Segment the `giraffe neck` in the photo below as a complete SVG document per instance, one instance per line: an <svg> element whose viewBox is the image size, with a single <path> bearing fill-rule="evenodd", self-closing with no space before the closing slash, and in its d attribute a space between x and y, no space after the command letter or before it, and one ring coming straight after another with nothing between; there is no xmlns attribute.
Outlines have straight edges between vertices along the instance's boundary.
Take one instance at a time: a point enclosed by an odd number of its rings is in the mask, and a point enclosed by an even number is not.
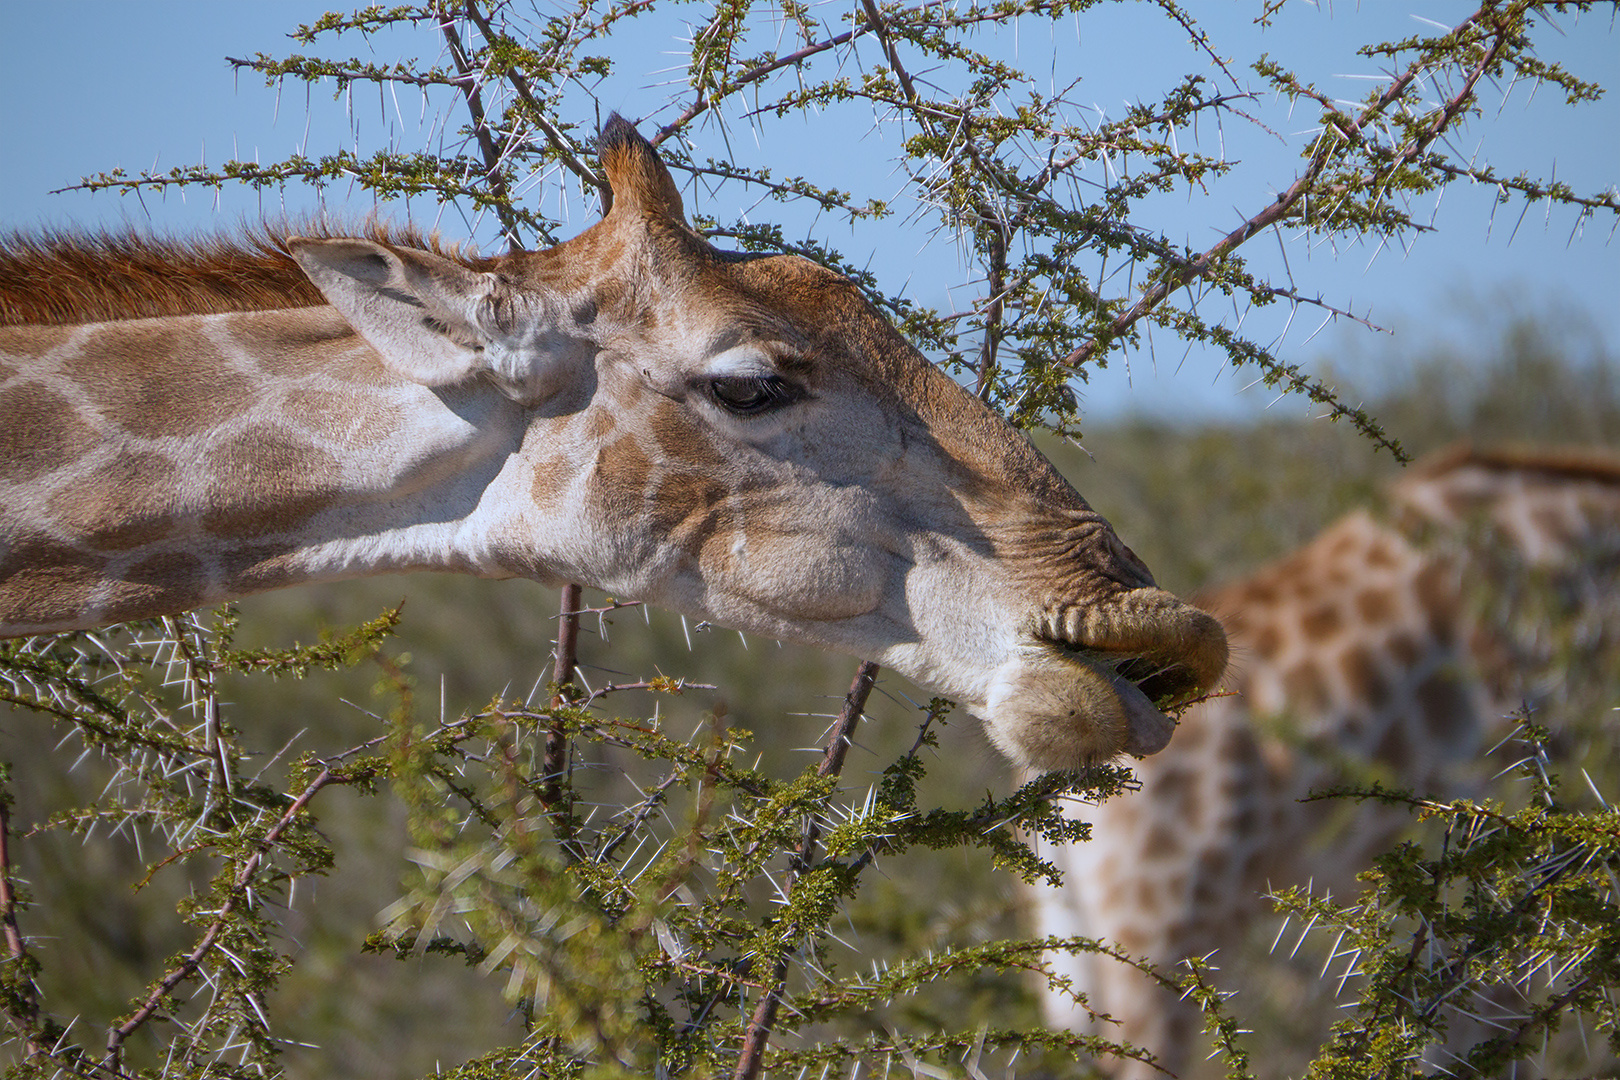
<svg viewBox="0 0 1620 1080"><path fill-rule="evenodd" d="M492 489L510 481L528 418L519 406L481 382L434 390L393 376L333 308L312 307L274 311L134 320L74 327L19 327L0 330L0 344L16 370L0 370L0 410L31 442L0 455L0 605L18 620L11 632L39 632L176 610L287 585L411 569L442 569L504 577L518 570L547 578L543 568L502 566L490 511Z"/></svg>

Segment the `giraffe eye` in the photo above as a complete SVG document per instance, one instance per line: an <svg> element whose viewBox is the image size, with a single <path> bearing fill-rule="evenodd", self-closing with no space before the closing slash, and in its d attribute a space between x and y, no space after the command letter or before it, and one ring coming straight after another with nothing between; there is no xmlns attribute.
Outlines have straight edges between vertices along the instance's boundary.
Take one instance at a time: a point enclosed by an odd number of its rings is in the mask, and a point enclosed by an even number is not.
<svg viewBox="0 0 1620 1080"><path fill-rule="evenodd" d="M741 416L757 415L787 405L798 399L800 395L796 388L781 377L773 376L743 376L714 378L709 381L709 392L714 401L729 412Z"/></svg>

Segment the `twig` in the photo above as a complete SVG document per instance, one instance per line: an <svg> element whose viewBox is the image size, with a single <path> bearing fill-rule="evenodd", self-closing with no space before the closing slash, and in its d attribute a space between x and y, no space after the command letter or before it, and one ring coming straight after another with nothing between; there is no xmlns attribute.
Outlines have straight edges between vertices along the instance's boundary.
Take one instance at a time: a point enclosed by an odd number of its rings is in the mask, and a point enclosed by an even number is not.
<svg viewBox="0 0 1620 1080"><path fill-rule="evenodd" d="M11 796L8 788L0 790L0 923L3 927L8 962L16 967L16 1000L19 1011L11 1016L12 1021L24 1034L24 1060L45 1054L48 1049L38 1041L39 1004L37 984L28 972L29 954L17 921L16 901L11 882L12 866L9 843ZM0 771L0 779L8 780L9 776Z"/></svg>
<svg viewBox="0 0 1620 1080"><path fill-rule="evenodd" d="M1079 368L1161 304L1167 297L1195 279L1207 275L1224 257L1258 233L1284 219L1295 206L1310 193L1331 158L1330 131L1349 144L1362 142L1364 127L1398 101L1421 71L1417 63L1391 82L1390 86L1354 119L1343 123L1330 121L1321 138L1321 145L1306 169L1286 191L1195 259L1175 267L1111 322L1105 331L1058 361L1065 367ZM1412 161L1443 132L1471 98L1473 89L1507 43L1500 32L1491 47L1485 50L1459 90L1447 102L1422 134L1388 157L1387 168L1392 170ZM1487 11L1483 7L1458 25L1453 34L1480 20Z"/></svg>
<svg viewBox="0 0 1620 1080"><path fill-rule="evenodd" d="M605 213L611 205L612 193L606 179L587 166L578 156L573 145L559 128L550 120L525 75L514 67L505 73L518 96L531 109L531 118L544 135L564 165L580 179L598 192ZM495 45L495 35L488 21L471 0L467 0L464 9L467 16L477 27L488 45Z"/></svg>
<svg viewBox="0 0 1620 1080"><path fill-rule="evenodd" d="M507 188L500 153L496 147L485 114L480 86L456 29L453 9L447 9L440 17L440 27L458 71L465 81L460 84L473 122L473 130L486 166L485 179L495 200L495 207L511 249L515 251L523 250L524 245L518 234L519 225L512 211L512 200ZM467 0L465 8L471 18L472 1Z"/></svg>
<svg viewBox="0 0 1620 1080"><path fill-rule="evenodd" d="M733 1080L756 1080L763 1066L764 1055L780 1003L792 952L784 947L774 966L769 988L757 1004L744 1035L743 1045ZM841 774L849 746L880 667L869 661L863 661L858 668L827 743L818 776L835 778ZM796 882L809 867L819 836L819 828L813 815L807 821L801 841L794 854L787 891L790 897Z"/></svg>
<svg viewBox="0 0 1620 1080"><path fill-rule="evenodd" d="M102 1068L118 1070L122 1044L157 1012L165 998L182 982L195 973L219 939L247 886L260 867L263 857L321 789L333 782L341 782L328 766L319 773L260 841L259 849L245 860L234 882L233 895L226 898L196 948L159 982L143 1003L129 1018L109 1032Z"/></svg>
<svg viewBox="0 0 1620 1080"><path fill-rule="evenodd" d="M556 691L550 703L554 713L568 704L577 660L577 650L581 588L578 584L569 583L561 591L560 609L553 679ZM548 810L555 810L562 801L562 779L568 767L568 737L565 724L560 715L554 715L547 733L543 766L544 782L540 799Z"/></svg>
<svg viewBox="0 0 1620 1080"><path fill-rule="evenodd" d="M900 61L893 43L887 32L884 20L874 0L862 0L863 9L868 19L869 24L878 37L890 66L900 83L907 102L914 102L919 100L909 74Z"/></svg>
<svg viewBox="0 0 1620 1080"><path fill-rule="evenodd" d="M728 94L785 67L794 66L811 57L849 42L869 31L868 27L853 29L808 46L744 72L725 85L724 91ZM702 96L700 91L700 96L672 121L661 128L649 141L656 147L681 130L692 120L713 107L713 100Z"/></svg>

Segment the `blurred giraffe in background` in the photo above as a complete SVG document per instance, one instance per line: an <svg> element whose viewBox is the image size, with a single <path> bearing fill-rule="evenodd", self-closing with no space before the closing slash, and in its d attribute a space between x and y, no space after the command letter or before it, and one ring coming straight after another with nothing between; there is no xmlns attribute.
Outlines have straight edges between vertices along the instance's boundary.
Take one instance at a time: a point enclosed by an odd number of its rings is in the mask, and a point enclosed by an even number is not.
<svg viewBox="0 0 1620 1080"><path fill-rule="evenodd" d="M1391 486L1382 512L1350 512L1297 552L1195 599L1223 621L1233 648L1230 695L1189 709L1166 753L1136 764L1142 791L1075 812L1093 824L1091 841L1045 852L1065 874L1062 889L1031 889L1037 933L1098 937L1169 970L1181 959L1221 950L1217 965L1236 957L1252 919L1266 913L1265 892L1308 881L1339 896L1355 888L1354 874L1391 843L1410 817L1372 804L1297 801L1314 788L1375 777L1426 793L1476 789L1488 770L1481 756L1507 730L1506 715L1537 698L1558 641L1574 642L1581 656L1620 660L1620 456L1597 451L1480 450L1464 445L1427 457ZM1149 1049L1171 1072L1181 1072L1200 1041L1201 1016L1135 970L1112 960L1058 954L1052 960L1097 1011L1120 1021L1098 1032ZM1090 1016L1067 996L1047 990L1044 1005L1051 1026L1086 1029ZM1550 621L1517 617L1535 602L1554 606ZM1120 1076L1163 1075L1129 1061Z"/></svg>

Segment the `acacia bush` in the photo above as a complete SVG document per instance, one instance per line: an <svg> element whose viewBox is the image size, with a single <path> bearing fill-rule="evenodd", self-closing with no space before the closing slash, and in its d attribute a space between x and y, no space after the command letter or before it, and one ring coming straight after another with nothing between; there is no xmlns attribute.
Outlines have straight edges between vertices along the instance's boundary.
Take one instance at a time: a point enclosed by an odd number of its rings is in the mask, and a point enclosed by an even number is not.
<svg viewBox="0 0 1620 1080"><path fill-rule="evenodd" d="M597 643L607 682L579 666L576 637L620 605L565 590L549 669L526 695L491 684L467 710L427 705L409 664L387 645L398 611L308 646L248 646L231 610L0 645L0 698L31 711L50 770L76 763L94 782L39 815L0 792L0 908L9 959L0 970L13 1076L260 1076L321 1069L286 1001L315 954L298 940L299 894L349 854L328 824L366 804L409 835L408 870L389 863L371 901L384 915L363 947L417 966L461 964L501 986L510 1021L438 1071L467 1077L1048 1075L1152 1051L1040 1027L1010 999L1055 948L1120 953L1105 941L1035 941L968 931L930 937L880 922L864 895L892 896L884 874L929 850L960 854L974 873L1046 874L1040 843L1084 838L1055 802L1127 786L1129 771L1109 766L976 798L928 781L948 702L901 704L908 730L859 783L845 769L877 672L863 664L833 716L817 763L798 772L757 752L720 697L695 710L665 709L699 687L630 652L624 635ZM1112 119L1086 107L1059 71L1058 28L1108 6L1090 0L858 4L833 11L788 2L669 8L649 0L581 1L549 11L467 1L335 13L292 35L306 53L232 60L278 86L303 81L353 102L361 88L435 116L429 143L85 179L91 189L134 192L231 185L356 189L442 226L447 214L475 238L522 248L556 241L568 206L607 199L593 155L601 95L632 28L691 14L679 73L641 125L692 196L696 227L723 247L801 254L848 274L920 347L1018 425L1073 436L1080 427L1078 388L1090 367L1155 340L1186 342L1312 402L1399 458L1401 441L1282 352L1294 314L1366 321L1294 279L1284 260L1273 274L1248 261L1255 237L1403 240L1427 228L1435 198L1452 182L1491 185L1502 198L1612 225L1620 200L1460 156L1450 138L1517 82L1546 87L1571 108L1602 90L1536 54L1536 42L1599 4L1489 3L1451 29L1364 48L1388 73L1358 102L1341 101L1271 57L1239 70L1189 10L1167 0L1145 6L1185 42L1194 71ZM86 851L113 846L142 896L167 895L180 922L162 955L95 942L44 941L32 935L28 855L49 833L84 837ZM1612 1025L1613 970L1598 918L1614 907L1603 810L1529 823L1536 867L1566 859L1582 828L1581 902L1557 911L1566 936L1535 943L1538 970L1593 949L1548 1001ZM1222 150L1225 125L1271 134L1267 110L1316 113L1293 174L1239 189L1240 222L1207 247L1190 246L1159 214L1166 197L1232 191L1240 165ZM905 228L949 236L976 297L965 311L930 309L834 245ZM890 132L898 176L873 193L835 175L783 176L763 164L787 119ZM358 665L377 674L380 704L340 705L335 689L302 697L312 727L346 714L353 741L310 749L305 734L269 744L246 717L272 679L324 688L327 670ZM1343 1076L1369 1044L1387 1048L1381 1075L1404 1075L1431 1030L1392 1005L1339 1036L1321 1067ZM1371 932L1394 909L1416 926L1443 920L1387 891L1343 912L1309 896L1288 901L1364 934L1362 971L1410 948L1411 938ZM1241 1025L1198 969L1157 975L1207 1005L1213 1043L1234 1076L1248 1072ZM347 56L361 40L410 41L435 58L384 62ZM72 997L52 971L77 965L102 996ZM1412 880L1416 863L1388 862L1375 883ZM761 163L746 158L745 128L761 135ZM1469 945L1456 971L1479 976Z"/></svg>

